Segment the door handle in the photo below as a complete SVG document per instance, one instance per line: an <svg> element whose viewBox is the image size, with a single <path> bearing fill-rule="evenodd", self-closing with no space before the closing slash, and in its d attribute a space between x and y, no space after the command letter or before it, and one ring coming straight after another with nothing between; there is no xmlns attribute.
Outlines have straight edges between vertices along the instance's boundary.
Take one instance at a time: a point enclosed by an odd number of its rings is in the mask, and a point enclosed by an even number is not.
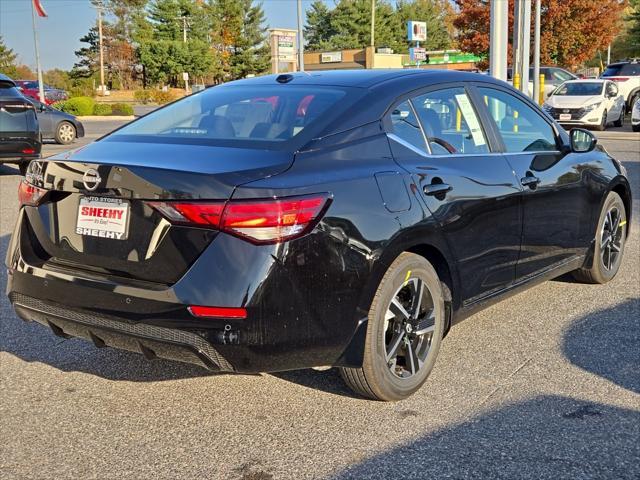
<svg viewBox="0 0 640 480"><path fill-rule="evenodd" d="M532 189L536 187L540 182L539 178L533 175L529 174L528 174L520 180L522 185L530 187Z"/></svg>
<svg viewBox="0 0 640 480"><path fill-rule="evenodd" d="M442 183L432 183L423 187L423 191L425 195L432 196L444 195L454 188L448 184Z"/></svg>

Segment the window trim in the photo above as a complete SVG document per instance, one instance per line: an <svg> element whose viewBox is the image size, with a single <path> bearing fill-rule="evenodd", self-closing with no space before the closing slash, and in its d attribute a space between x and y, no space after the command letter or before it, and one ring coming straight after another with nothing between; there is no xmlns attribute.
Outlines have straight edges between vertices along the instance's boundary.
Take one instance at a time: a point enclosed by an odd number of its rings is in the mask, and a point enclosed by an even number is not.
<svg viewBox="0 0 640 480"><path fill-rule="evenodd" d="M474 103L478 104L483 116L483 122L488 122L489 127L493 132L500 146L500 153L511 155L516 154L532 154L544 152L549 153L558 153L562 152L562 148L561 135L555 123L550 121L539 108L532 100L521 94L515 94L503 86L481 82L472 82L470 85L472 90ZM555 142L556 150L549 150L525 152L508 152L501 133L483 100L483 95L480 91L480 87L499 91L511 96L525 104L532 110L551 128Z"/></svg>

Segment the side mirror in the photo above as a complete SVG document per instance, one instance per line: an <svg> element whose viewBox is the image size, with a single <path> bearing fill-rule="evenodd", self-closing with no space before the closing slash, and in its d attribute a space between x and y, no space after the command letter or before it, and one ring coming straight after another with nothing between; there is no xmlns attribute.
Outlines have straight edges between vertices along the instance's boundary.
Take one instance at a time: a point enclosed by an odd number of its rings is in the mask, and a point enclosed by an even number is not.
<svg viewBox="0 0 640 480"><path fill-rule="evenodd" d="M39 110L40 112L44 112L48 110L48 108L46 104L40 104L39 106Z"/></svg>
<svg viewBox="0 0 640 480"><path fill-rule="evenodd" d="M595 147L597 143L597 139L593 133L587 130L580 128L574 128L569 132L570 138L571 151L578 153L584 153L592 151Z"/></svg>

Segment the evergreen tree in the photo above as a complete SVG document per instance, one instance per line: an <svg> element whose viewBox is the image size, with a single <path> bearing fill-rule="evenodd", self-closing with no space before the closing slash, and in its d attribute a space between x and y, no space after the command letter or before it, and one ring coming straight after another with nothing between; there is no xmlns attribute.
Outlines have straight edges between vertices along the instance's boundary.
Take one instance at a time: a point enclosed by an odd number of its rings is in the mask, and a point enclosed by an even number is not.
<svg viewBox="0 0 640 480"><path fill-rule="evenodd" d="M448 17L447 0L399 0L396 7L397 10L396 15L401 27L397 32L397 42L404 45L403 51L407 51L409 44L407 40L407 21L412 20L426 22L427 30L427 40L419 45L428 50L448 49L451 45L451 37L446 25L446 21Z"/></svg>
<svg viewBox="0 0 640 480"><path fill-rule="evenodd" d="M72 78L89 78L99 69L99 39L98 28L97 26L93 26L86 35L80 38L80 42L87 44L74 52L78 60L74 65L70 74Z"/></svg>
<svg viewBox="0 0 640 480"><path fill-rule="evenodd" d="M370 45L371 33L371 0L340 0L330 15L332 31L336 33L330 38L329 43L333 49L344 49L361 48ZM375 43L377 47L389 47L395 50L403 47L397 40L398 20L394 17L392 5L383 0L376 0L375 31Z"/></svg>
<svg viewBox="0 0 640 480"><path fill-rule="evenodd" d="M304 28L304 36L306 43L306 49L311 50L325 50L331 48L331 39L336 33L333 28L331 20L332 11L326 5L322 0L315 0L307 11L306 16L306 24Z"/></svg>
<svg viewBox="0 0 640 480"><path fill-rule="evenodd" d="M1 35L0 36L0 72L4 73L9 76L15 76L16 72L16 66L15 62L18 56L13 52L13 50L7 47Z"/></svg>

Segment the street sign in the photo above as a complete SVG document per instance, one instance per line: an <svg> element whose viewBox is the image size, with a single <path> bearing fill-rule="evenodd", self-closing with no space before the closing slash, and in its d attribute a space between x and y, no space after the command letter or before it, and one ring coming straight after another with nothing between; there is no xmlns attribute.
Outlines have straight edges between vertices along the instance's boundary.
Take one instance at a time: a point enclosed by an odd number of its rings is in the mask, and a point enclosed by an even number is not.
<svg viewBox="0 0 640 480"><path fill-rule="evenodd" d="M409 49L410 61L413 62L425 62L427 58L427 56L426 49L418 47L413 47Z"/></svg>
<svg viewBox="0 0 640 480"><path fill-rule="evenodd" d="M426 41L427 37L427 31L426 22L412 21L407 21L408 33L408 40L418 42L422 41Z"/></svg>
<svg viewBox="0 0 640 480"><path fill-rule="evenodd" d="M187 82L189 79L189 73L187 72L183 72L182 75L183 81Z"/></svg>

